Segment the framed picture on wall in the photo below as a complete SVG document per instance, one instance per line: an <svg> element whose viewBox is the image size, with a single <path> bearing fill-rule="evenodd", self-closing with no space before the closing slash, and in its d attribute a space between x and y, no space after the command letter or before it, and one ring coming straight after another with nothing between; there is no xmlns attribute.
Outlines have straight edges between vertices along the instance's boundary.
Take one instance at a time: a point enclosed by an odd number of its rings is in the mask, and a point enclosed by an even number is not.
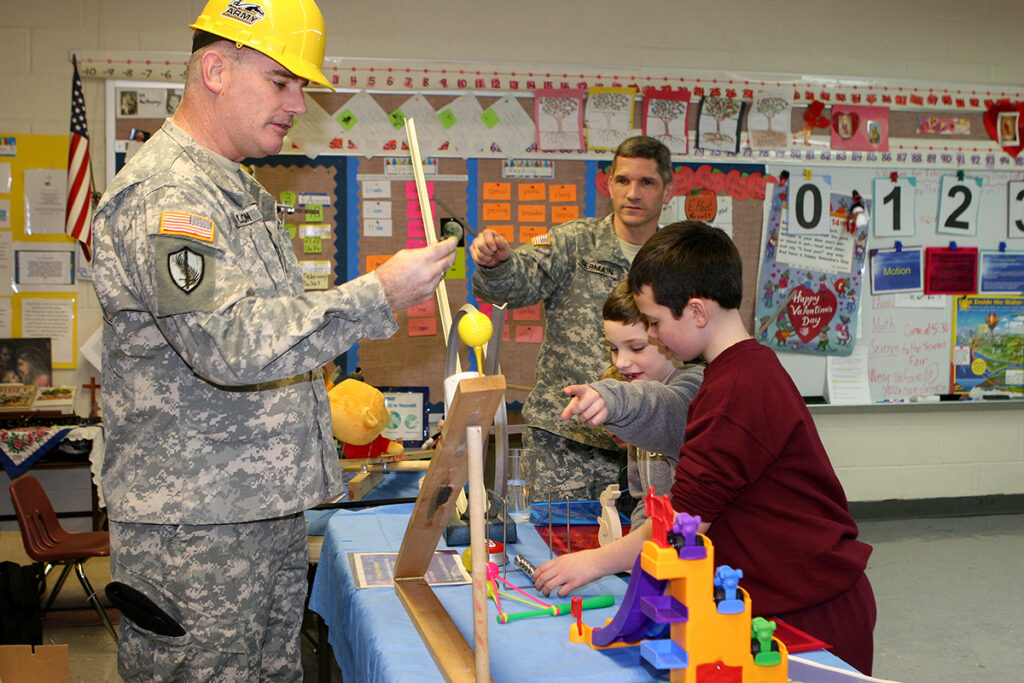
<svg viewBox="0 0 1024 683"><path fill-rule="evenodd" d="M52 361L51 338L8 338L0 340L0 384L13 384L30 385L38 387L48 387L52 385Z"/></svg>

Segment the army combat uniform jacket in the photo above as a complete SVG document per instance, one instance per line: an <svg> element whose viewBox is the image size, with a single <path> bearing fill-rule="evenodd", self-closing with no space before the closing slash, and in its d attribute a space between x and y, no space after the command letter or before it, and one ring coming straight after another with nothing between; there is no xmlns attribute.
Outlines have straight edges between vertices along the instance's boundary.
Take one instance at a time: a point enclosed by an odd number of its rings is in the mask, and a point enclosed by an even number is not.
<svg viewBox="0 0 1024 683"><path fill-rule="evenodd" d="M526 424L590 446L611 450L619 448L603 427L559 419L568 401L561 389L570 384L587 384L596 380L610 363L610 353L603 336L602 306L614 285L626 276L630 264L623 253L613 225L613 215L600 219L588 218L572 221L552 228L548 234L550 244L528 244L514 250L508 260L492 268L478 267L473 276L473 292L483 300L494 303L507 303L510 309L542 302L546 319L544 336L537 360L535 387L524 403L523 414Z"/></svg>
<svg viewBox="0 0 1024 683"><path fill-rule="evenodd" d="M342 483L321 367L364 337L384 338L398 329L377 276L369 274L327 291L304 292L302 277L289 237L277 220L274 199L236 164L198 145L190 136L168 120L115 178L97 208L93 228L95 250L94 283L103 313L103 389L106 451L101 480L112 521L166 524L217 524L267 519L296 513L341 492Z"/></svg>

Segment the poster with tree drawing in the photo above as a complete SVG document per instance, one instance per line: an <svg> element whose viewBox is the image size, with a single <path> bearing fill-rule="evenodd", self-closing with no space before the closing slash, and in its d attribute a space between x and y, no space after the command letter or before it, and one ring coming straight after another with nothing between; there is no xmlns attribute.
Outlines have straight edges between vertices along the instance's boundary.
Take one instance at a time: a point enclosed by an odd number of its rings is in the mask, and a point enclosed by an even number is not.
<svg viewBox="0 0 1024 683"><path fill-rule="evenodd" d="M788 91L778 90L767 90L756 93L747 122L747 127L751 142L751 147L755 149L784 149L789 147L792 141L791 124L792 96Z"/></svg>
<svg viewBox="0 0 1024 683"><path fill-rule="evenodd" d="M689 90L675 91L662 91L648 87L644 92L643 129L644 134L657 139L667 146L672 154L688 154L689 148L687 118L690 95Z"/></svg>
<svg viewBox="0 0 1024 683"><path fill-rule="evenodd" d="M542 89L535 92L535 122L537 130L538 147L539 151L585 151L585 142L583 132L583 103L584 91L571 89Z"/></svg>
<svg viewBox="0 0 1024 683"><path fill-rule="evenodd" d="M586 104L585 119L589 149L600 151L614 151L623 140L629 137L632 127L635 92L634 88L612 87L594 87L589 90Z"/></svg>
<svg viewBox="0 0 1024 683"><path fill-rule="evenodd" d="M740 138L740 128L746 103L725 97L707 96L700 101L695 144L697 148L723 151L735 154L739 152Z"/></svg>

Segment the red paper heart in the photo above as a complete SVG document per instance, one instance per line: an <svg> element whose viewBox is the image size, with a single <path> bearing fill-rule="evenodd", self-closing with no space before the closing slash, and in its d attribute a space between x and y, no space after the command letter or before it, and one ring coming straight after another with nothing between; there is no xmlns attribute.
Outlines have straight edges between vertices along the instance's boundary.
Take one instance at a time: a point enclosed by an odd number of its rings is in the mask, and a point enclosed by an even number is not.
<svg viewBox="0 0 1024 683"><path fill-rule="evenodd" d="M1021 131L1021 124L1024 117L1024 102L1010 102L1006 100L1001 100L989 106L983 117L984 125L991 138L999 144L1001 136L999 126L1000 113L1014 113L1018 114L1016 122L1016 138L1020 143L1013 146L1000 145L1005 152L1015 159L1024 147L1024 135Z"/></svg>
<svg viewBox="0 0 1024 683"><path fill-rule="evenodd" d="M805 343L815 338L821 330L827 326L834 317L837 307L837 300L835 295L827 289L815 292L802 285L792 290L787 307L787 313L790 321L798 337Z"/></svg>

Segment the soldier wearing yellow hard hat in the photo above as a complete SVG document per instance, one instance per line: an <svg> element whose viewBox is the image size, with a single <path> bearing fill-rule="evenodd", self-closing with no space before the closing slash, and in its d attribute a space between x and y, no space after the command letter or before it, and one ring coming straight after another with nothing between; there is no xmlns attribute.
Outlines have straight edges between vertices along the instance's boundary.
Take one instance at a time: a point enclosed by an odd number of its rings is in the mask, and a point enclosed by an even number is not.
<svg viewBox="0 0 1024 683"><path fill-rule="evenodd" d="M374 271L329 289L306 292L293 244L276 213L274 197L240 166L241 161L280 153L294 119L306 112L305 85L323 83L324 22L313 0L211 0L193 25L196 32L180 104L110 182L95 212L93 282L103 314L105 457L101 479L109 515L112 581L107 596L122 610L117 669L123 681L302 681L300 629L307 590L307 534L302 511L342 495L344 487L322 367L363 338L382 339L398 331L394 312L428 299L455 258L455 238L421 249L401 250Z"/></svg>
<svg viewBox="0 0 1024 683"><path fill-rule="evenodd" d="M270 57L296 75L318 84L331 87L330 83L321 70L325 49L324 23L320 10L312 0L210 0L191 27L196 30L193 42L193 52L214 40L225 39L235 42L238 47L247 46Z"/></svg>

